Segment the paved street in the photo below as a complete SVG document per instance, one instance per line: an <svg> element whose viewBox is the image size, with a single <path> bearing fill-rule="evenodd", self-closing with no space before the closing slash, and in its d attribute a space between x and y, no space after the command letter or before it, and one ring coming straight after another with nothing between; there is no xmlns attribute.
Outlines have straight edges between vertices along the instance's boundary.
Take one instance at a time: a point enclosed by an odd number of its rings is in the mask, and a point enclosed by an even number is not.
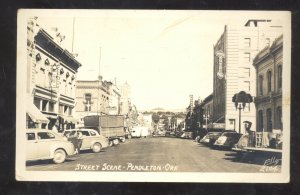
<svg viewBox="0 0 300 195"><path fill-rule="evenodd" d="M264 164L250 162L249 159L238 160L235 152L231 151L212 149L196 142L192 140L166 137L147 137L149 138L132 139L120 144L120 145L108 148L99 153L93 153L89 151L85 151L73 158L69 159L64 164L54 164L48 161L43 161L27 162L27 170L52 171L136 171L167 171L190 172L260 172Z"/></svg>

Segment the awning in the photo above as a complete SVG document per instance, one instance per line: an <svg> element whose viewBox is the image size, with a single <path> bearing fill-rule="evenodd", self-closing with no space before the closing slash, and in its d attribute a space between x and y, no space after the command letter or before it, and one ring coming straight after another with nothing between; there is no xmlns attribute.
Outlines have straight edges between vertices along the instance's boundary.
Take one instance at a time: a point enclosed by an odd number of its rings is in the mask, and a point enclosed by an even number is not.
<svg viewBox="0 0 300 195"><path fill-rule="evenodd" d="M38 123L48 123L49 121L43 113L35 106L31 100L31 98L29 97L27 97L26 104L26 113L29 115L33 122Z"/></svg>
<svg viewBox="0 0 300 195"><path fill-rule="evenodd" d="M69 116L59 115L62 119L63 118L65 123L77 123L78 119L74 118L73 116Z"/></svg>

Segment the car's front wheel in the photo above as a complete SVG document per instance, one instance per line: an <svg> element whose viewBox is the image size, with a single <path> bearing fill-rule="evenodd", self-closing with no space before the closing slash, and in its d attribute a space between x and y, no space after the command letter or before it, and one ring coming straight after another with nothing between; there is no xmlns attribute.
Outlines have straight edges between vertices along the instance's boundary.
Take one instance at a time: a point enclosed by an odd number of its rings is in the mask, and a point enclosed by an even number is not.
<svg viewBox="0 0 300 195"><path fill-rule="evenodd" d="M66 158L66 154L64 150L62 149L58 149L54 152L53 161L53 162L57 164L62 163L64 162Z"/></svg>
<svg viewBox="0 0 300 195"><path fill-rule="evenodd" d="M92 147L92 151L95 153L97 153L101 151L101 147L102 148L100 143L95 143Z"/></svg>

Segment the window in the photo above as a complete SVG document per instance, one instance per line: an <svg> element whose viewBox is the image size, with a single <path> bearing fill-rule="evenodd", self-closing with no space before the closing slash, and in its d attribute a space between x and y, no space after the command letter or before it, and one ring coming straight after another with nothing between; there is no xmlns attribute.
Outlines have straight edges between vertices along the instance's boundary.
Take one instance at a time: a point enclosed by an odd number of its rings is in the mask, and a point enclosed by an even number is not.
<svg viewBox="0 0 300 195"><path fill-rule="evenodd" d="M278 89L281 89L282 87L282 67L280 64L278 67Z"/></svg>
<svg viewBox="0 0 300 195"><path fill-rule="evenodd" d="M36 98L34 98L34 104L40 111L40 99Z"/></svg>
<svg viewBox="0 0 300 195"><path fill-rule="evenodd" d="M91 136L96 136L97 134L95 132L91 131L90 132Z"/></svg>
<svg viewBox="0 0 300 195"><path fill-rule="evenodd" d="M248 91L250 91L250 81L244 81L244 83L243 90Z"/></svg>
<svg viewBox="0 0 300 195"><path fill-rule="evenodd" d="M249 52L245 52L244 55L244 62L248 63L249 62L251 61L251 56Z"/></svg>
<svg viewBox="0 0 300 195"><path fill-rule="evenodd" d="M60 104L59 105L59 114L63 114L64 105Z"/></svg>
<svg viewBox="0 0 300 195"><path fill-rule="evenodd" d="M49 112L54 112L54 102L49 102Z"/></svg>
<svg viewBox="0 0 300 195"><path fill-rule="evenodd" d="M83 134L82 135L86 136L90 136L89 132L87 131L79 131Z"/></svg>
<svg viewBox="0 0 300 195"><path fill-rule="evenodd" d="M270 46L270 38L266 38L266 46Z"/></svg>
<svg viewBox="0 0 300 195"><path fill-rule="evenodd" d="M64 106L64 114L66 114L68 110L68 106Z"/></svg>
<svg viewBox="0 0 300 195"><path fill-rule="evenodd" d="M259 95L263 95L263 76L259 76Z"/></svg>
<svg viewBox="0 0 300 195"><path fill-rule="evenodd" d="M262 131L263 129L263 112L261 109L258 113L258 131Z"/></svg>
<svg viewBox="0 0 300 195"><path fill-rule="evenodd" d="M276 114L277 112L277 128L282 130L282 108L281 107L277 107Z"/></svg>
<svg viewBox="0 0 300 195"><path fill-rule="evenodd" d="M247 47L251 47L251 39L249 38L244 38L244 46Z"/></svg>
<svg viewBox="0 0 300 195"><path fill-rule="evenodd" d="M27 133L27 140L35 140L35 133Z"/></svg>
<svg viewBox="0 0 300 195"><path fill-rule="evenodd" d="M271 90L272 85L271 81L272 83L272 73L273 72L269 71L267 73L267 80L268 78L267 82L267 86L268 92L271 92L272 88Z"/></svg>
<svg viewBox="0 0 300 195"><path fill-rule="evenodd" d="M42 111L47 111L47 107L48 101L46 100L42 100Z"/></svg>
<svg viewBox="0 0 300 195"><path fill-rule="evenodd" d="M42 140L47 139L54 139L55 138L54 134L53 134L49 132L40 132L36 135L38 135L38 139Z"/></svg>
<svg viewBox="0 0 300 195"><path fill-rule="evenodd" d="M52 73L50 71L48 74L49 85L51 88L52 82Z"/></svg>
<svg viewBox="0 0 300 195"><path fill-rule="evenodd" d="M273 127L272 124L272 110L271 109L267 109L267 131L270 132L271 132Z"/></svg>
<svg viewBox="0 0 300 195"><path fill-rule="evenodd" d="M68 115L70 115L68 116L72 115L72 109L73 108L69 107Z"/></svg>
<svg viewBox="0 0 300 195"><path fill-rule="evenodd" d="M91 99L91 95L92 94L89 93L85 94L85 105L86 103L85 107L85 111L91 111L91 102L92 104Z"/></svg>

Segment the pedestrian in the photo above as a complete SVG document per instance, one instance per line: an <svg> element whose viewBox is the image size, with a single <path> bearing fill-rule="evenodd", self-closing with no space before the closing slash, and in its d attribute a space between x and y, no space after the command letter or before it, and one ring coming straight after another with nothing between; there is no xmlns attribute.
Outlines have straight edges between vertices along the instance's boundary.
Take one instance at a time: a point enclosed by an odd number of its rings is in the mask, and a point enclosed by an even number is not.
<svg viewBox="0 0 300 195"><path fill-rule="evenodd" d="M82 144L82 133L80 132L76 132L73 134L74 133L69 134L68 141L71 141L69 142L73 143L75 151L74 154L78 154L80 153L80 149Z"/></svg>
<svg viewBox="0 0 300 195"><path fill-rule="evenodd" d="M75 151L78 155L80 153L80 149L82 145L82 136L83 136L81 132L77 132L76 142Z"/></svg>

